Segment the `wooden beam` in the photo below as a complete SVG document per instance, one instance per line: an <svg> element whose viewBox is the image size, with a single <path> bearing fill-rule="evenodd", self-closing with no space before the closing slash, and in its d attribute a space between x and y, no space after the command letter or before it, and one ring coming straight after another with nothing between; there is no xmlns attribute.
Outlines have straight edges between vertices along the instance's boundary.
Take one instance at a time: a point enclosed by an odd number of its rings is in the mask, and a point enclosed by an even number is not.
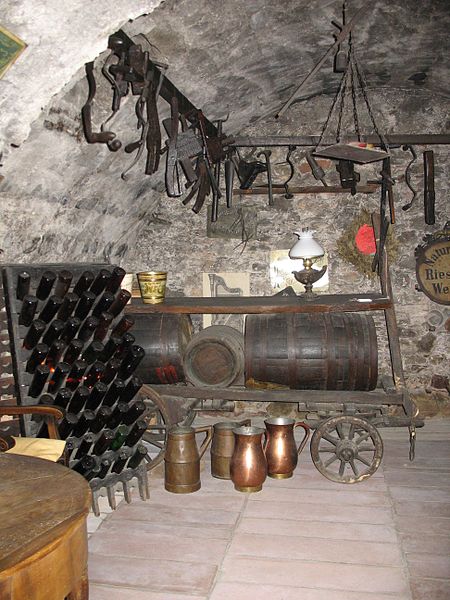
<svg viewBox="0 0 450 600"><path fill-rule="evenodd" d="M229 144L232 147L282 147L291 145L296 146L315 147L319 143L320 135L304 135L302 136L259 136L255 137L247 136L235 136L233 141ZM392 146L411 145L450 145L450 134L424 134L385 134L385 138L388 144ZM361 135L361 141L376 145L380 145L380 138L376 135ZM348 136L341 139L342 143L357 142L358 138L355 136ZM335 144L337 140L324 140L320 146L325 146Z"/></svg>
<svg viewBox="0 0 450 600"><path fill-rule="evenodd" d="M288 190L289 194L297 195L302 194L350 194L351 190L347 188L343 188L338 186L317 186L295 187L289 187ZM254 187L256 188L244 189L237 189L233 190L233 194L246 195L268 195L268 187ZM370 194L376 192L379 188L377 184L360 185L356 187L356 193L363 193ZM286 192L286 188L282 187L273 186L273 195L284 195Z"/></svg>

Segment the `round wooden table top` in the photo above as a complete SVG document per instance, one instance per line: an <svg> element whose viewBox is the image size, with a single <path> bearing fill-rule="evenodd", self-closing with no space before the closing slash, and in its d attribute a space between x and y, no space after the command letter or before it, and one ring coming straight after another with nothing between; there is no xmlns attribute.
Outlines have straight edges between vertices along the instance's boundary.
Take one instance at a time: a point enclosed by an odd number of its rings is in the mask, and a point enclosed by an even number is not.
<svg viewBox="0 0 450 600"><path fill-rule="evenodd" d="M79 474L61 465L42 459L0 452L0 572L14 566L64 534L65 530L89 511L91 497L90 488L86 480Z"/></svg>

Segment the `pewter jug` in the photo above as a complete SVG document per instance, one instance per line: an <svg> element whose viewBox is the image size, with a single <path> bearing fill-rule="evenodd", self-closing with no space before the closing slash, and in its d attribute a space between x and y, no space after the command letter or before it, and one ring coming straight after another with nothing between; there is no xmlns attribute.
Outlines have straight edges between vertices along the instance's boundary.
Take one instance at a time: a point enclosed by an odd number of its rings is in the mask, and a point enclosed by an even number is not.
<svg viewBox="0 0 450 600"><path fill-rule="evenodd" d="M264 429L256 427L243 426L233 430L235 438L235 445L230 464L230 476L236 490L244 492L257 492L261 490L267 475L267 463L262 444L262 437L264 434Z"/></svg>
<svg viewBox="0 0 450 600"><path fill-rule="evenodd" d="M207 448L212 438L212 427L210 426L196 428L179 426L174 427L169 430L165 455L165 489L174 493L190 493L199 490L201 486L200 475L200 460ZM198 449L195 437L197 433L205 433L206 435L199 449Z"/></svg>
<svg viewBox="0 0 450 600"><path fill-rule="evenodd" d="M247 419L241 422L233 421L222 421L213 425L213 436L211 446L211 473L213 477L230 480L230 462L233 454L235 443L235 438L233 430L245 425L251 425L251 420Z"/></svg>
<svg viewBox="0 0 450 600"><path fill-rule="evenodd" d="M266 430L264 447L268 468L268 475L273 478L282 479L292 477L294 471L298 462L298 456L303 449L309 437L310 429L306 423L302 422L295 422L293 418L278 417L265 420ZM294 436L294 429L301 426L305 432L303 439L297 448Z"/></svg>

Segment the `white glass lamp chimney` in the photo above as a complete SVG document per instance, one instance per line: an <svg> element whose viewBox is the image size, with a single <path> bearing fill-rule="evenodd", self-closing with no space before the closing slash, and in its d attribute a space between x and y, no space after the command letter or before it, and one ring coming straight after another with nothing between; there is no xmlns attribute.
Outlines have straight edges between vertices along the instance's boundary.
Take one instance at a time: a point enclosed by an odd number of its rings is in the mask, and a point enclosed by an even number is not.
<svg viewBox="0 0 450 600"><path fill-rule="evenodd" d="M308 228L303 228L301 232L294 232L299 238L289 251L289 257L292 259L297 259L316 258L324 255L324 250L313 238L313 231Z"/></svg>

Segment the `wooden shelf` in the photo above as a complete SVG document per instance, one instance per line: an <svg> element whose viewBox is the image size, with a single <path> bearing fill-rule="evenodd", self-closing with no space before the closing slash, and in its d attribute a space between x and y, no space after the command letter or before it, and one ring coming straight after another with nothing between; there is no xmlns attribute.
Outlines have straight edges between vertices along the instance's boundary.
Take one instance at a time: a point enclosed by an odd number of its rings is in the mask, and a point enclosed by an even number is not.
<svg viewBox="0 0 450 600"><path fill-rule="evenodd" d="M255 314L294 313L355 312L379 310L384 310L393 306L389 298L380 294L354 294L320 295L309 301L304 299L301 295L294 297L266 296L262 297L253 297L231 296L210 298L206 297L167 297L163 303L157 304L145 304L139 299L134 299L125 309L127 313L173 313L196 314Z"/></svg>

